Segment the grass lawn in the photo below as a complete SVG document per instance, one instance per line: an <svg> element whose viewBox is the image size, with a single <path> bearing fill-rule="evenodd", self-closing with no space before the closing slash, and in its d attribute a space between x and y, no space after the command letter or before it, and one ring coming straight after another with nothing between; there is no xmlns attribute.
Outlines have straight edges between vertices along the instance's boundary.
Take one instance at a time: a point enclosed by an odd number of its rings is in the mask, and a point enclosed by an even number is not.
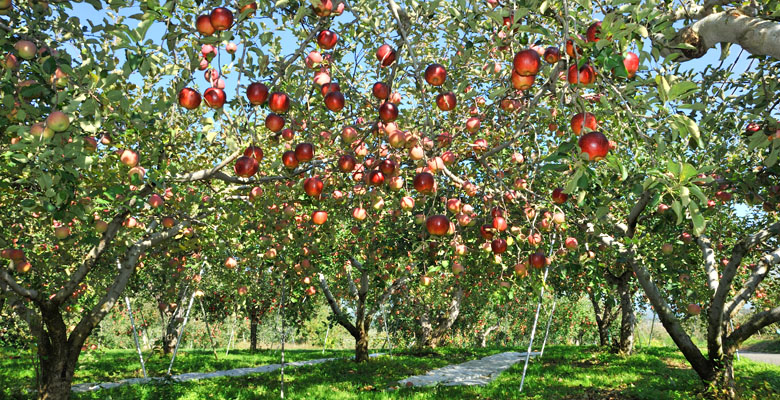
<svg viewBox="0 0 780 400"><path fill-rule="evenodd" d="M690 399L700 396L701 386L695 374L675 349L658 347L641 349L633 356L625 358L602 352L593 347L552 346L547 348L543 359L532 360L523 393L517 394L523 363L517 364L503 373L489 385L481 387L396 388L398 380L450 364L457 363L504 351L525 351L515 348L463 349L447 348L428 354L400 354L378 358L363 364L342 360L317 365L292 368L285 370L285 398L300 399L542 399ZM123 387L82 394L74 394L73 399L238 399L279 398L279 371L236 378L222 378L192 382ZM735 365L739 392L744 399L780 399L780 367L757 363L744 359ZM117 370L134 371L132 352L117 352L95 353L82 359L83 366L77 373L78 381L102 381L101 377L122 375ZM188 352L176 372L205 371L226 368L222 361L215 363L211 354L207 352ZM4 359L0 371L0 398L24 398L18 388L13 393L6 390L8 384L18 384L22 376L18 371L26 369L23 365L11 365L15 360ZM243 352L226 361L233 368L279 362L269 351L254 356ZM288 360L322 358L319 351L294 350L286 353Z"/></svg>

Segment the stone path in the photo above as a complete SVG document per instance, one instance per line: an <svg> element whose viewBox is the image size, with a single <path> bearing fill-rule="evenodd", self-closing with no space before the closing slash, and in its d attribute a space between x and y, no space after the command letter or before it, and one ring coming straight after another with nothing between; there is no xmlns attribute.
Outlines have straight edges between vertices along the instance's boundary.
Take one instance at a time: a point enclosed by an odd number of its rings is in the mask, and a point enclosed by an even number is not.
<svg viewBox="0 0 780 400"><path fill-rule="evenodd" d="M255 367L241 368L236 369L202 373L197 372L175 375L169 378L177 382L181 382L230 376L231 377L237 377L251 374L272 372L281 368L281 364L272 364ZM97 383L87 383L72 385L72 392L87 392L114 388L125 385L142 384L153 382L166 381L165 377L153 377L149 378L136 378L121 380L117 382ZM318 359L285 363L285 368L318 364L339 359L337 358L325 358ZM385 353L378 353L376 354L371 354L370 357L377 357Z"/></svg>
<svg viewBox="0 0 780 400"><path fill-rule="evenodd" d="M780 354L761 353L749 352L740 350L739 353L740 357L745 357L754 361L762 362L776 365L780 365Z"/></svg>
<svg viewBox="0 0 780 400"><path fill-rule="evenodd" d="M494 379L502 372L516 363L525 360L526 353L510 352L505 352L455 365L451 365L438 369L430 371L424 375L413 376L400 381L400 385L407 386L409 382L414 386L427 386L439 384L447 386L462 385L483 385L487 384ZM531 356L535 356L540 353L532 351Z"/></svg>

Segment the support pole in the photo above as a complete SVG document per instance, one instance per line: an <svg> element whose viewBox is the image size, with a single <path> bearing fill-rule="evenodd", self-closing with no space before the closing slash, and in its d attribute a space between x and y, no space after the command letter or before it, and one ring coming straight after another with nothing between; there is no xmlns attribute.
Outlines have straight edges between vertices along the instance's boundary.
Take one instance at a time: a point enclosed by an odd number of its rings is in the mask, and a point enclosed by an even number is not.
<svg viewBox="0 0 780 400"><path fill-rule="evenodd" d="M651 324L651 326L648 339L648 347L650 346L652 338L656 315L655 311L653 311L653 316Z"/></svg>
<svg viewBox="0 0 780 400"><path fill-rule="evenodd" d="M280 310L282 331L281 334L281 381L280 390L281 399L284 399L284 377L285 355L284 351L285 339L285 325L284 314L285 292L285 276L283 273L282 277L281 294L281 301Z"/></svg>
<svg viewBox="0 0 780 400"><path fill-rule="evenodd" d="M233 322L231 326L231 331L225 354L227 356L229 352L232 341L233 343L234 337L235 328L237 317L237 312L234 306L234 315Z"/></svg>
<svg viewBox="0 0 780 400"><path fill-rule="evenodd" d="M539 357L541 358L543 355L551 324L555 310L557 302L557 298L555 297L554 296L552 308L547 322L544 338Z"/></svg>
<svg viewBox="0 0 780 400"><path fill-rule="evenodd" d="M147 375L140 345L138 338L136 324L135 326L132 310L130 301L128 296L125 296L125 301L133 333L134 341L139 358L141 366L142 366L143 377L146 379ZM119 259L117 257L116 261L118 270L122 270L121 264Z"/></svg>
<svg viewBox="0 0 780 400"><path fill-rule="evenodd" d="M184 331L189 318L190 312L194 302L195 296L195 290L191 295L185 316L174 350L170 364L166 374L170 376L172 368L174 364ZM205 260L201 268L200 272L201 278L203 275L206 261Z"/></svg>
<svg viewBox="0 0 780 400"><path fill-rule="evenodd" d="M128 312L129 317L133 331L133 336L140 363L142 367L143 377L147 379L147 373L145 368L145 364L143 358L136 327L134 321L130 300L128 296L125 296L125 300Z"/></svg>
<svg viewBox="0 0 780 400"><path fill-rule="evenodd" d="M327 348L327 342L329 334L330 328L331 328L331 324L332 323L328 322L325 339L323 345L322 354L324 355Z"/></svg>
<svg viewBox="0 0 780 400"><path fill-rule="evenodd" d="M549 270L549 265L546 265L542 280L542 288L541 286L539 301L536 310L534 320L527 352L522 374L520 387L518 393L522 392L529 362L531 354L534 339L538 322L539 315L542 303L544 292L544 287ZM554 239L551 245L551 253L555 242L554 243Z"/></svg>
<svg viewBox="0 0 780 400"><path fill-rule="evenodd" d="M218 358L213 339L211 332L210 326L207 320L207 315L201 299L199 297L198 301L200 305L207 330L207 334L208 334L212 350L216 360L218 361Z"/></svg>

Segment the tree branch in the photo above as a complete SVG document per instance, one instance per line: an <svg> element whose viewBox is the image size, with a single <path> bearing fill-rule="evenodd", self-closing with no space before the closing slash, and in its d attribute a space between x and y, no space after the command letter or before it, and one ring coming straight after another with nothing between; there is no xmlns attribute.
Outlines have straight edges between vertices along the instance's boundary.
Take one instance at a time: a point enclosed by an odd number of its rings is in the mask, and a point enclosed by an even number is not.
<svg viewBox="0 0 780 400"><path fill-rule="evenodd" d="M14 292L21 296L31 300L35 301L39 300L39 294L36 290L32 289L26 289L21 286L13 277L9 275L5 269L0 269L0 276Z"/></svg>
<svg viewBox="0 0 780 400"><path fill-rule="evenodd" d="M740 292L729 302L725 304L725 315L728 319L732 319L735 314L739 311L750 298L758 286L768 274L771 267L780 262L780 247L772 252L765 254L759 261L755 269L748 280L745 284Z"/></svg>
<svg viewBox="0 0 780 400"><path fill-rule="evenodd" d="M704 268L706 272L708 286L714 295L718 288L718 273L715 256L710 240L706 236L696 237L697 243L701 249L704 261Z"/></svg>
<svg viewBox="0 0 780 400"><path fill-rule="evenodd" d="M342 312L330 290L325 276L320 272L318 274L321 288L335 317L337 322L350 332L353 337L357 337L361 334L357 329L346 317Z"/></svg>
<svg viewBox="0 0 780 400"><path fill-rule="evenodd" d="M661 55L666 56L673 53L680 52L682 56L675 59L676 63L699 58L705 55L707 51L719 43L727 43L738 44L746 51L753 55L759 56L764 55L780 60L780 24L774 21L749 16L738 10L733 9L723 12L713 13L680 30L668 44L663 44L663 37L655 37L654 40L660 42L662 47ZM680 44L691 45L693 49L680 49L675 47Z"/></svg>
<svg viewBox="0 0 780 400"><path fill-rule="evenodd" d="M114 279L114 280L108 291L91 310L91 311L80 320L70 337L68 339L68 345L72 348L80 348L89 335L111 309L119 296L125 288L134 272L140 256L148 249L176 235L181 229L190 225L189 221L183 221L178 223L169 229L158 232L137 241L128 249L121 264L121 269ZM154 230L157 225L154 223L149 226L149 231Z"/></svg>
<svg viewBox="0 0 780 400"><path fill-rule="evenodd" d="M726 350L728 354L732 354L742 342L754 334L759 330L767 326L780 321L780 306L755 314L752 318L735 330L726 338Z"/></svg>

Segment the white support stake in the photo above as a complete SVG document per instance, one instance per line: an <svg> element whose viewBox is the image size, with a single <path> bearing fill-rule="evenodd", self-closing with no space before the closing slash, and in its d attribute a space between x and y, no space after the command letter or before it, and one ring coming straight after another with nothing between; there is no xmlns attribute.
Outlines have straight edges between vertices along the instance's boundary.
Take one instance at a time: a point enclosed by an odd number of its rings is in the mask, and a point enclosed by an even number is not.
<svg viewBox="0 0 780 400"><path fill-rule="evenodd" d="M541 348L539 357L541 358L543 355L545 347L548 337L549 331L555 310L557 302L557 298L555 297L554 296L552 308L548 319L542 346Z"/></svg>
<svg viewBox="0 0 780 400"><path fill-rule="evenodd" d="M170 375L181 341L183 334L189 318L190 312L194 302L195 296L195 290L191 295L183 323L175 346L173 355L167 371L167 375ZM203 265L200 271L201 278L204 274L205 263L205 259Z"/></svg>
<svg viewBox="0 0 780 400"><path fill-rule="evenodd" d="M125 295L125 300L131 325L133 332L133 336L137 352L139 357L140 363L142 367L143 377L147 379L147 375L140 345L138 338L136 324L135 326L131 305L129 298ZM117 257L116 261L118 269L120 270L122 269L120 260Z"/></svg>
<svg viewBox="0 0 780 400"><path fill-rule="evenodd" d="M540 296L536 311L533 325L532 329L528 348L522 374L520 387L518 393L522 392L532 349L534 339L538 322L538 319L542 303L544 292L544 284L546 280L549 270L549 264L545 268L542 282L542 286L540 292Z"/></svg>

